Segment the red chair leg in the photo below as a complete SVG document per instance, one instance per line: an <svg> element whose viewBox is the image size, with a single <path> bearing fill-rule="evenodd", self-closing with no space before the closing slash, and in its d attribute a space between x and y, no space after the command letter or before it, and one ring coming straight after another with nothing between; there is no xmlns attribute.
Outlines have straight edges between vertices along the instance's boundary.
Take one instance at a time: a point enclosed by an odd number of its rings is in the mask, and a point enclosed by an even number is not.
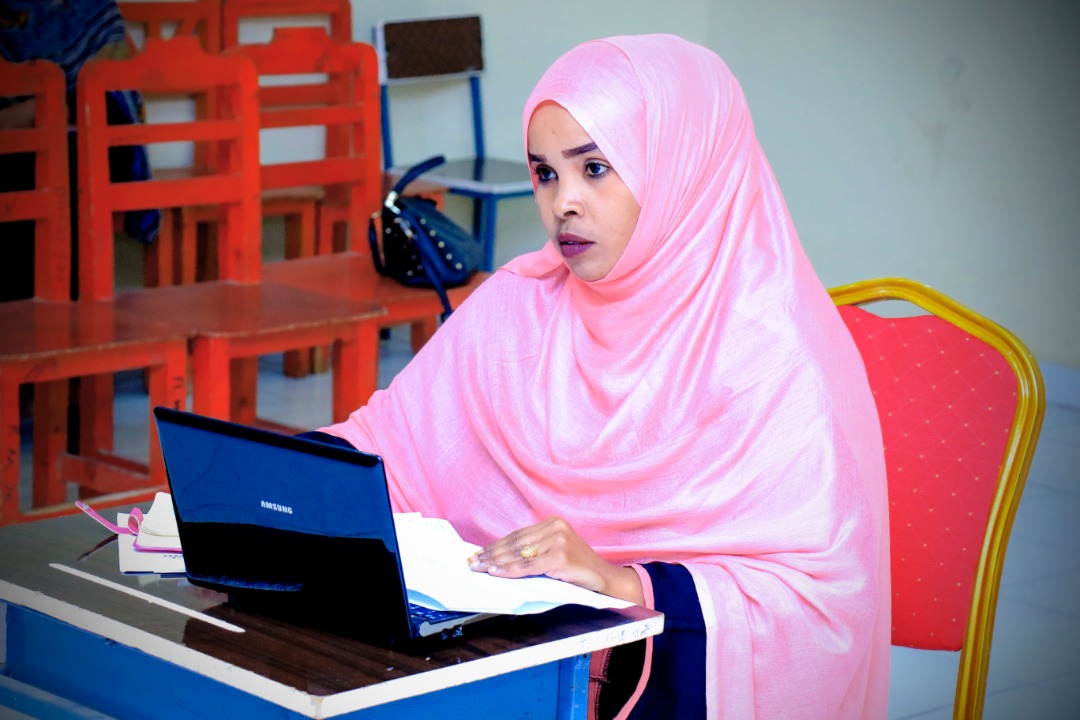
<svg viewBox="0 0 1080 720"><path fill-rule="evenodd" d="M285 216L285 258L311 257L316 252L316 230L317 220L316 203L313 201L297 204L294 211ZM325 354L319 347L307 350L299 350L289 351L284 354L283 365L285 376L293 378L302 378L313 372L325 372L328 366Z"/></svg>
<svg viewBox="0 0 1080 720"><path fill-rule="evenodd" d="M0 379L0 526L13 523L19 515L20 437L19 382Z"/></svg>
<svg viewBox="0 0 1080 720"><path fill-rule="evenodd" d="M230 407L231 389L232 384L229 359L227 351L229 341L216 338L198 337L193 342L193 403L193 412L221 419L229 419L231 411Z"/></svg>
<svg viewBox="0 0 1080 720"><path fill-rule="evenodd" d="M34 384L33 448L33 508L41 507L63 503L67 501L67 486L61 474L60 459L67 451L69 394L69 380L64 379Z"/></svg>

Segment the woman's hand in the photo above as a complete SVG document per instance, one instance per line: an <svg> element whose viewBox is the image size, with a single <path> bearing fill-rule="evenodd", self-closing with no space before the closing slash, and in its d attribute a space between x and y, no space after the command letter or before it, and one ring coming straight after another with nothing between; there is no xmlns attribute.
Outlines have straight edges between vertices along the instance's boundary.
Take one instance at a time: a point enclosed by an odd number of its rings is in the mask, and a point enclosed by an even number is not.
<svg viewBox="0 0 1080 720"><path fill-rule="evenodd" d="M568 582L590 590L638 604L645 604L640 579L632 568L613 565L602 558L578 535L566 520L554 516L538 524L518 530L480 550L469 560L472 570L502 577L517 578L536 575L543 575Z"/></svg>

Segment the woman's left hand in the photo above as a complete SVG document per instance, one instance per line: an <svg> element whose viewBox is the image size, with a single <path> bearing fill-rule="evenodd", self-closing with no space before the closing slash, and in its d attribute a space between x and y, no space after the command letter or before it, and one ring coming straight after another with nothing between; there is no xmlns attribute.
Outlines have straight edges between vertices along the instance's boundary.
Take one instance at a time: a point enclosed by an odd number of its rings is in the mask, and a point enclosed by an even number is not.
<svg viewBox="0 0 1080 720"><path fill-rule="evenodd" d="M602 558L582 539L564 518L552 517L538 524L517 530L477 552L469 561L473 570L501 577L516 578L538 575L543 575L568 582L590 590L639 604L645 604L640 579L632 568L613 565Z"/></svg>

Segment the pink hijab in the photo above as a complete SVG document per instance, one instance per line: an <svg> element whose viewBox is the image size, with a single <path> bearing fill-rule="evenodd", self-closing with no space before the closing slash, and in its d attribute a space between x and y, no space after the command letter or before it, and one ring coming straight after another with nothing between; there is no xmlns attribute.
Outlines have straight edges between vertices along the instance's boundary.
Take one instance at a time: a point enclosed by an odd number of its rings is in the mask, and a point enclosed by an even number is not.
<svg viewBox="0 0 1080 720"><path fill-rule="evenodd" d="M626 251L606 279L586 284L571 275L550 243L505 265L470 298L391 384L340 425L324 429L385 457L395 507L448 518L467 539L482 545L551 515L562 515L604 557L613 563L678 562L689 568L708 628L707 701L710 717L882 718L886 713L889 646L889 579L885 476L877 417L858 351L803 252L779 189L756 138L742 91L724 63L712 52L671 35L612 37L578 46L558 60L541 79L523 110L526 129L535 106L550 99L567 109L603 151L641 204L640 218Z"/></svg>

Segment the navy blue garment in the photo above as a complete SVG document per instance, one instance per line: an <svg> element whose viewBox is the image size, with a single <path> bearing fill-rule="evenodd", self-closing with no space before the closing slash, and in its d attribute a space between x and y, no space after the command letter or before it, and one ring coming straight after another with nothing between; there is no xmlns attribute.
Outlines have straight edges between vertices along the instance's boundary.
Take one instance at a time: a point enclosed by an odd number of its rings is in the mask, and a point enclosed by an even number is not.
<svg viewBox="0 0 1080 720"><path fill-rule="evenodd" d="M0 55L11 62L20 62L32 59L46 59L58 65L64 70L68 90L75 88L77 75L82 66L105 46L125 40L125 30L122 16L115 0L0 0Z"/></svg>
<svg viewBox="0 0 1080 720"><path fill-rule="evenodd" d="M152 179L148 150L142 145L112 147L109 151L110 177L112 182L142 181ZM141 96L137 93L130 91L110 91L107 96L108 119L110 124L134 124L144 121L144 114ZM130 237L145 243L153 242L157 237L162 219L162 212L156 209L126 211L124 218L124 231Z"/></svg>
<svg viewBox="0 0 1080 720"><path fill-rule="evenodd" d="M650 718L678 718L682 720L706 719L705 691L706 635L703 617L692 577L686 568L677 564L656 562L643 565L652 580L655 608L664 614L664 632L653 638L653 650L650 674L646 688L629 716L630 720L644 720Z"/></svg>

